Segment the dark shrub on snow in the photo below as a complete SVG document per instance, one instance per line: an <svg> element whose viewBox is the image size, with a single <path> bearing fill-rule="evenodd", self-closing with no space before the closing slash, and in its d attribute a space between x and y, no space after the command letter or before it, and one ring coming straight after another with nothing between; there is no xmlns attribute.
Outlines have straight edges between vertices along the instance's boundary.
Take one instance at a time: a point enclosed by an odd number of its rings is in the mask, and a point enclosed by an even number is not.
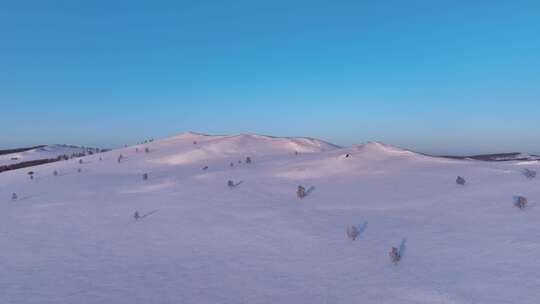
<svg viewBox="0 0 540 304"><path fill-rule="evenodd" d="M307 194L306 195L306 190L303 186L299 185L297 188L297 191L296 191L298 198L303 199Z"/></svg>
<svg viewBox="0 0 540 304"><path fill-rule="evenodd" d="M514 196L514 204L517 208L522 209L523 209L527 206L528 202L527 198L523 196Z"/></svg>
<svg viewBox="0 0 540 304"><path fill-rule="evenodd" d="M529 169L524 169L522 172L524 176L530 179L532 179L536 178L536 171Z"/></svg>
<svg viewBox="0 0 540 304"><path fill-rule="evenodd" d="M390 253L389 251L389 255L391 259L391 261L395 264L396 264L400 261L401 257L400 253L399 252L397 247L392 247Z"/></svg>

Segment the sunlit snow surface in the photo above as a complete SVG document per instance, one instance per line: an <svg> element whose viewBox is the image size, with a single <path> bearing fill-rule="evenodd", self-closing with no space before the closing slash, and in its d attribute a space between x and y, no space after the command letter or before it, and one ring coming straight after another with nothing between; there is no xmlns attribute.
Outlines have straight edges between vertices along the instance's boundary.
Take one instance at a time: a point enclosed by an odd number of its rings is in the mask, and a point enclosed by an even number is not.
<svg viewBox="0 0 540 304"><path fill-rule="evenodd" d="M276 138L255 135L211 136L187 133L151 143L85 157L82 165L75 159L34 167L35 179L29 180L26 169L0 173L0 303L307 303L539 303L540 296L540 180L527 180L521 173L524 167L540 171L538 162L488 162L434 158L378 143L341 148L313 139ZM367 223L356 242L346 238L346 227ZM391 263L388 252L403 243L403 258L397 266ZM529 199L529 206L524 210L513 207L513 195L523 195ZM313 189L304 200L297 199L295 192L298 185ZM455 185L458 174L468 180L465 186ZM243 183L232 189L227 186L227 180ZM144 217L136 222L132 217L136 210ZM124 154L123 162L117 163L118 154ZM148 181L143 180L142 173L149 173ZM14 191L19 196L15 202L11 198ZM248 155L253 163L244 163Z"/></svg>

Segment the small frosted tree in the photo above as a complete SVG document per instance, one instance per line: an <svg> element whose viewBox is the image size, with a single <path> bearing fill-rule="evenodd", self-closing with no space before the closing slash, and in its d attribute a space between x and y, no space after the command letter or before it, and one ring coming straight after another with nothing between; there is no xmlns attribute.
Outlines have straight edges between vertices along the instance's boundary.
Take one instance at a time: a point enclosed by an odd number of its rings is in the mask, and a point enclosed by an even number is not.
<svg viewBox="0 0 540 304"><path fill-rule="evenodd" d="M18 199L18 197L16 193L12 193L11 199L14 201Z"/></svg>
<svg viewBox="0 0 540 304"><path fill-rule="evenodd" d="M58 172L55 170L53 173L54 176L58 176Z"/></svg>
<svg viewBox="0 0 540 304"><path fill-rule="evenodd" d="M83 160L81 159L80 158L78 162L80 163L78 164L83 164Z"/></svg>
<svg viewBox="0 0 540 304"><path fill-rule="evenodd" d="M143 180L148 180L148 173L144 173L143 176Z"/></svg>
<svg viewBox="0 0 540 304"><path fill-rule="evenodd" d="M235 185L234 181L230 180L228 180L227 185L229 188L234 188L235 186Z"/></svg>
<svg viewBox="0 0 540 304"><path fill-rule="evenodd" d="M82 171L81 167L80 169L79 167L77 170L78 173L81 173Z"/></svg>
<svg viewBox="0 0 540 304"><path fill-rule="evenodd" d="M392 247L390 253L389 251L389 255L391 259L391 261L395 264L396 264L401 260L401 256L397 247Z"/></svg>
<svg viewBox="0 0 540 304"><path fill-rule="evenodd" d="M133 216L135 220L139 220L141 217L138 212L139 211L135 211L133 215Z"/></svg>
<svg viewBox="0 0 540 304"><path fill-rule="evenodd" d="M246 161L245 159L246 164L251 164L252 160L251 161L251 157L247 156L249 157L246 157Z"/></svg>
<svg viewBox="0 0 540 304"><path fill-rule="evenodd" d="M359 231L357 227L355 226L349 226L351 227L347 227L346 233L347 233L348 238L352 240L352 241L356 240L356 239L359 235Z"/></svg>
<svg viewBox="0 0 540 304"><path fill-rule="evenodd" d="M145 147L145 153L150 153L150 149L147 147Z"/></svg>
<svg viewBox="0 0 540 304"><path fill-rule="evenodd" d="M463 185L461 186L465 185L466 182L464 178L460 176L458 176L456 180L456 184L459 185Z"/></svg>

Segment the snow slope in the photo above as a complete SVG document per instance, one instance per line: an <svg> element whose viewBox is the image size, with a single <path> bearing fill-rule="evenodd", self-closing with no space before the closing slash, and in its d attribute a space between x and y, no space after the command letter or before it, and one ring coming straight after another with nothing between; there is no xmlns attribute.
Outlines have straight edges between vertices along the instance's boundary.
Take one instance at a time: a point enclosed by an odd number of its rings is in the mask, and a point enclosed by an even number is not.
<svg viewBox="0 0 540 304"><path fill-rule="evenodd" d="M539 163L508 162L500 163L434 158L379 143L372 143L342 148L314 139L278 138L254 135L214 136L188 133L150 143L85 157L82 166L75 159L34 167L35 179L29 180L24 169L0 173L0 303L378 303L537 303L540 298L540 211L540 183L538 179L528 180L519 173L524 167L540 170ZM346 226L367 223L367 227L356 241L350 241L345 234ZM405 254L398 265L391 264L388 254L391 246L401 246ZM512 195L527 195L530 207L521 211L512 206ZM315 187L304 200L296 199L296 186ZM466 187L455 186L456 175L467 178ZM244 181L234 189L227 188L227 180ZM144 217L136 222L132 216L136 210ZM16 192L20 199L11 201L11 192ZM254 162L245 165L245 156L250 156ZM149 180L142 180L142 173L149 173ZM121 153L125 157L120 164L116 160Z"/></svg>

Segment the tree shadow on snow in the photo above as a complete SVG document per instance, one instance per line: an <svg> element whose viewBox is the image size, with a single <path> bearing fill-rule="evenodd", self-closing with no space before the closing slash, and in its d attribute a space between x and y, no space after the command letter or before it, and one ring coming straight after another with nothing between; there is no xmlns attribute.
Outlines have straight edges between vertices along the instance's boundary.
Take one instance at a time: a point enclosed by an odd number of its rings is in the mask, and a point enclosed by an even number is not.
<svg viewBox="0 0 540 304"><path fill-rule="evenodd" d="M243 181L240 181L236 183L235 182L234 187L236 187L243 183Z"/></svg>
<svg viewBox="0 0 540 304"><path fill-rule="evenodd" d="M146 218L147 217L159 211L158 210L158 209L151 211L141 216L140 219Z"/></svg>
<svg viewBox="0 0 540 304"><path fill-rule="evenodd" d="M364 232L367 228L368 227L368 223L367 221L360 225L357 225L358 235L359 238Z"/></svg>
<svg viewBox="0 0 540 304"><path fill-rule="evenodd" d="M27 200L35 197L37 197L40 195L30 195L28 196L24 196L19 198L15 200L15 202Z"/></svg>
<svg viewBox="0 0 540 304"><path fill-rule="evenodd" d="M401 242L399 248L399 254L400 258L403 258L406 252L406 244L407 240L405 237Z"/></svg>

